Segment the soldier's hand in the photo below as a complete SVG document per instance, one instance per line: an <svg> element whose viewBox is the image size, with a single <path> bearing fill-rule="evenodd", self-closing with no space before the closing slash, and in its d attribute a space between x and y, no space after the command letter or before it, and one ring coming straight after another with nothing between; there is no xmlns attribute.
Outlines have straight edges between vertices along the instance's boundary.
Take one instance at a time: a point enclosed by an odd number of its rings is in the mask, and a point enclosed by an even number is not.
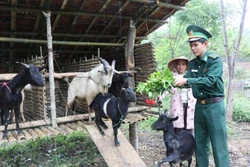
<svg viewBox="0 0 250 167"><path fill-rule="evenodd" d="M179 77L175 77L174 83L176 84L174 85L179 87L185 85L187 82L187 78Z"/></svg>

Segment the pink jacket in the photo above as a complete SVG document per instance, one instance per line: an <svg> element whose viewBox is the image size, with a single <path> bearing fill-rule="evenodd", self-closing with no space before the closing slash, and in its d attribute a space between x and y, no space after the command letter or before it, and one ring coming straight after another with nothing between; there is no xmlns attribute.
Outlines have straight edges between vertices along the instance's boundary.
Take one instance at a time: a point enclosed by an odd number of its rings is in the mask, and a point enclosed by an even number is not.
<svg viewBox="0 0 250 167"><path fill-rule="evenodd" d="M184 128L184 115L183 106L181 98L181 93L180 88L172 88L172 91L173 93L171 97L170 110L170 114L173 118L174 117L178 116L179 118L175 121L173 121L173 126L176 128ZM194 129L194 115L196 100L193 96L192 94L192 90L190 87L188 90L188 100L187 117L187 129Z"/></svg>

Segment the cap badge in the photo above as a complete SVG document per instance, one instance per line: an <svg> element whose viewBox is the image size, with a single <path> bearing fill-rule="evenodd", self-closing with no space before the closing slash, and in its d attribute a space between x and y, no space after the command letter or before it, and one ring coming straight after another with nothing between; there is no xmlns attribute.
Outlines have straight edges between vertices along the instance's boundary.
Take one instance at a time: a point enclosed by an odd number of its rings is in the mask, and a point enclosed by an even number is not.
<svg viewBox="0 0 250 167"><path fill-rule="evenodd" d="M191 30L190 29L189 34L190 37L193 36L193 31Z"/></svg>

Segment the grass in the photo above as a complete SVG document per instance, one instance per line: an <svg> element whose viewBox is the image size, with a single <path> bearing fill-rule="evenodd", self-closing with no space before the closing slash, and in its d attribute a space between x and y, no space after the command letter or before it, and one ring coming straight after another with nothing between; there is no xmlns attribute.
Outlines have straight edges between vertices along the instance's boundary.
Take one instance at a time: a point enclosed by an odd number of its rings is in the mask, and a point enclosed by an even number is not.
<svg viewBox="0 0 250 167"><path fill-rule="evenodd" d="M77 167L81 166L83 167L92 166L96 166L96 161L101 155L96 147L94 143L88 134L84 132L75 132L71 134L66 136L59 135L55 137L41 138L34 141L29 141L25 143L11 145L5 148L0 148L0 166L6 167L13 166L23 167L34 166L50 167L54 166Z"/></svg>
<svg viewBox="0 0 250 167"><path fill-rule="evenodd" d="M234 96L234 100L233 115L233 119L238 122L250 122L250 105L248 104L250 99L250 98L246 97L244 94L240 93L235 93Z"/></svg>

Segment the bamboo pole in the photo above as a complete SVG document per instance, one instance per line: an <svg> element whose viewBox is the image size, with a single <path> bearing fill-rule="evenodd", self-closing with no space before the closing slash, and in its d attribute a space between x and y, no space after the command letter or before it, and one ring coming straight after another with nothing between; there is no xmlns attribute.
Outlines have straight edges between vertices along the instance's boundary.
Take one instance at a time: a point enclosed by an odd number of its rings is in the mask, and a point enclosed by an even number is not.
<svg viewBox="0 0 250 167"><path fill-rule="evenodd" d="M35 128L34 130L38 135L41 139L42 138L46 137L46 134L42 132L39 128Z"/></svg>
<svg viewBox="0 0 250 167"><path fill-rule="evenodd" d="M8 132L7 135L7 139L10 145L11 144L17 143L17 140L11 132Z"/></svg>
<svg viewBox="0 0 250 167"><path fill-rule="evenodd" d="M0 132L0 146L2 147L6 147L8 144L8 140L6 139L7 138L3 139L3 132Z"/></svg>
<svg viewBox="0 0 250 167"><path fill-rule="evenodd" d="M62 41L53 41L53 44L56 45L70 45L77 46L75 45L80 46L121 46L121 47L125 45L122 43L106 43L90 42L82 42L66 41L68 42ZM0 41L3 42L9 42L26 43L34 43L43 44L47 44L47 41L45 40L26 39L24 38L16 38L4 37L0 37Z"/></svg>
<svg viewBox="0 0 250 167"><path fill-rule="evenodd" d="M33 139L40 138L39 136L33 129L29 129L28 132L32 137Z"/></svg>
<svg viewBox="0 0 250 167"><path fill-rule="evenodd" d="M53 36L56 37L70 37L74 38L72 37L79 38L83 37L90 38L109 38L114 39L118 37L115 35L107 35L101 34L103 35L89 34L75 34L59 33L53 33ZM38 35L38 33L36 32L13 32L5 31L1 31L1 34L4 35L11 35L9 36L13 35L24 36L30 36L28 35L33 36ZM137 36L136 39L141 40L146 40L149 38L145 36ZM6 51L10 49L1 48L0 50L2 51ZM48 35L46 33L42 33L43 37L44 36ZM121 39L127 39L127 37L123 36L125 37L121 37ZM14 49L14 51L18 50L19 51L18 49ZM22 51L26 51L24 48ZM63 51L65 50L60 50ZM57 51L58 53L58 50Z"/></svg>
<svg viewBox="0 0 250 167"><path fill-rule="evenodd" d="M22 132L20 135L15 131L14 130L13 134L15 138L16 138L18 142L21 142L26 140L26 138Z"/></svg>
<svg viewBox="0 0 250 167"><path fill-rule="evenodd" d="M41 130L45 135L46 133L46 136L55 136L55 134L51 131L44 127L42 127Z"/></svg>
<svg viewBox="0 0 250 167"><path fill-rule="evenodd" d="M34 140L34 139L31 135L27 130L23 130L23 133L27 140Z"/></svg>
<svg viewBox="0 0 250 167"><path fill-rule="evenodd" d="M45 120L29 121L28 122L20 123L20 127L21 129L34 127L50 125L51 124L51 120L47 119ZM87 114L83 114L70 116L57 118L57 123L63 123L76 121L83 120L88 120L89 116L88 118L88 112ZM16 125L15 124L11 124L9 125L8 126L8 130L11 130L16 129ZM4 131L4 126L0 126L0 131ZM94 117L94 113L91 113L92 118Z"/></svg>
<svg viewBox="0 0 250 167"><path fill-rule="evenodd" d="M58 126L60 127L60 128L64 130L67 134L73 133L74 131L74 130L63 124L62 124Z"/></svg>
<svg viewBox="0 0 250 167"><path fill-rule="evenodd" d="M47 13L43 12L44 16L46 17L47 29L47 34L48 50L49 70L50 91L50 95L51 103L50 101L51 107L51 113L52 127L57 127L56 116L56 110L55 95L55 91L54 74L53 56L52 35L51 32L51 24L50 19L51 13L49 12Z"/></svg>
<svg viewBox="0 0 250 167"><path fill-rule="evenodd" d="M48 128L52 133L53 131L53 134L57 135L55 136L59 135L63 135L61 132L51 127L48 127Z"/></svg>

